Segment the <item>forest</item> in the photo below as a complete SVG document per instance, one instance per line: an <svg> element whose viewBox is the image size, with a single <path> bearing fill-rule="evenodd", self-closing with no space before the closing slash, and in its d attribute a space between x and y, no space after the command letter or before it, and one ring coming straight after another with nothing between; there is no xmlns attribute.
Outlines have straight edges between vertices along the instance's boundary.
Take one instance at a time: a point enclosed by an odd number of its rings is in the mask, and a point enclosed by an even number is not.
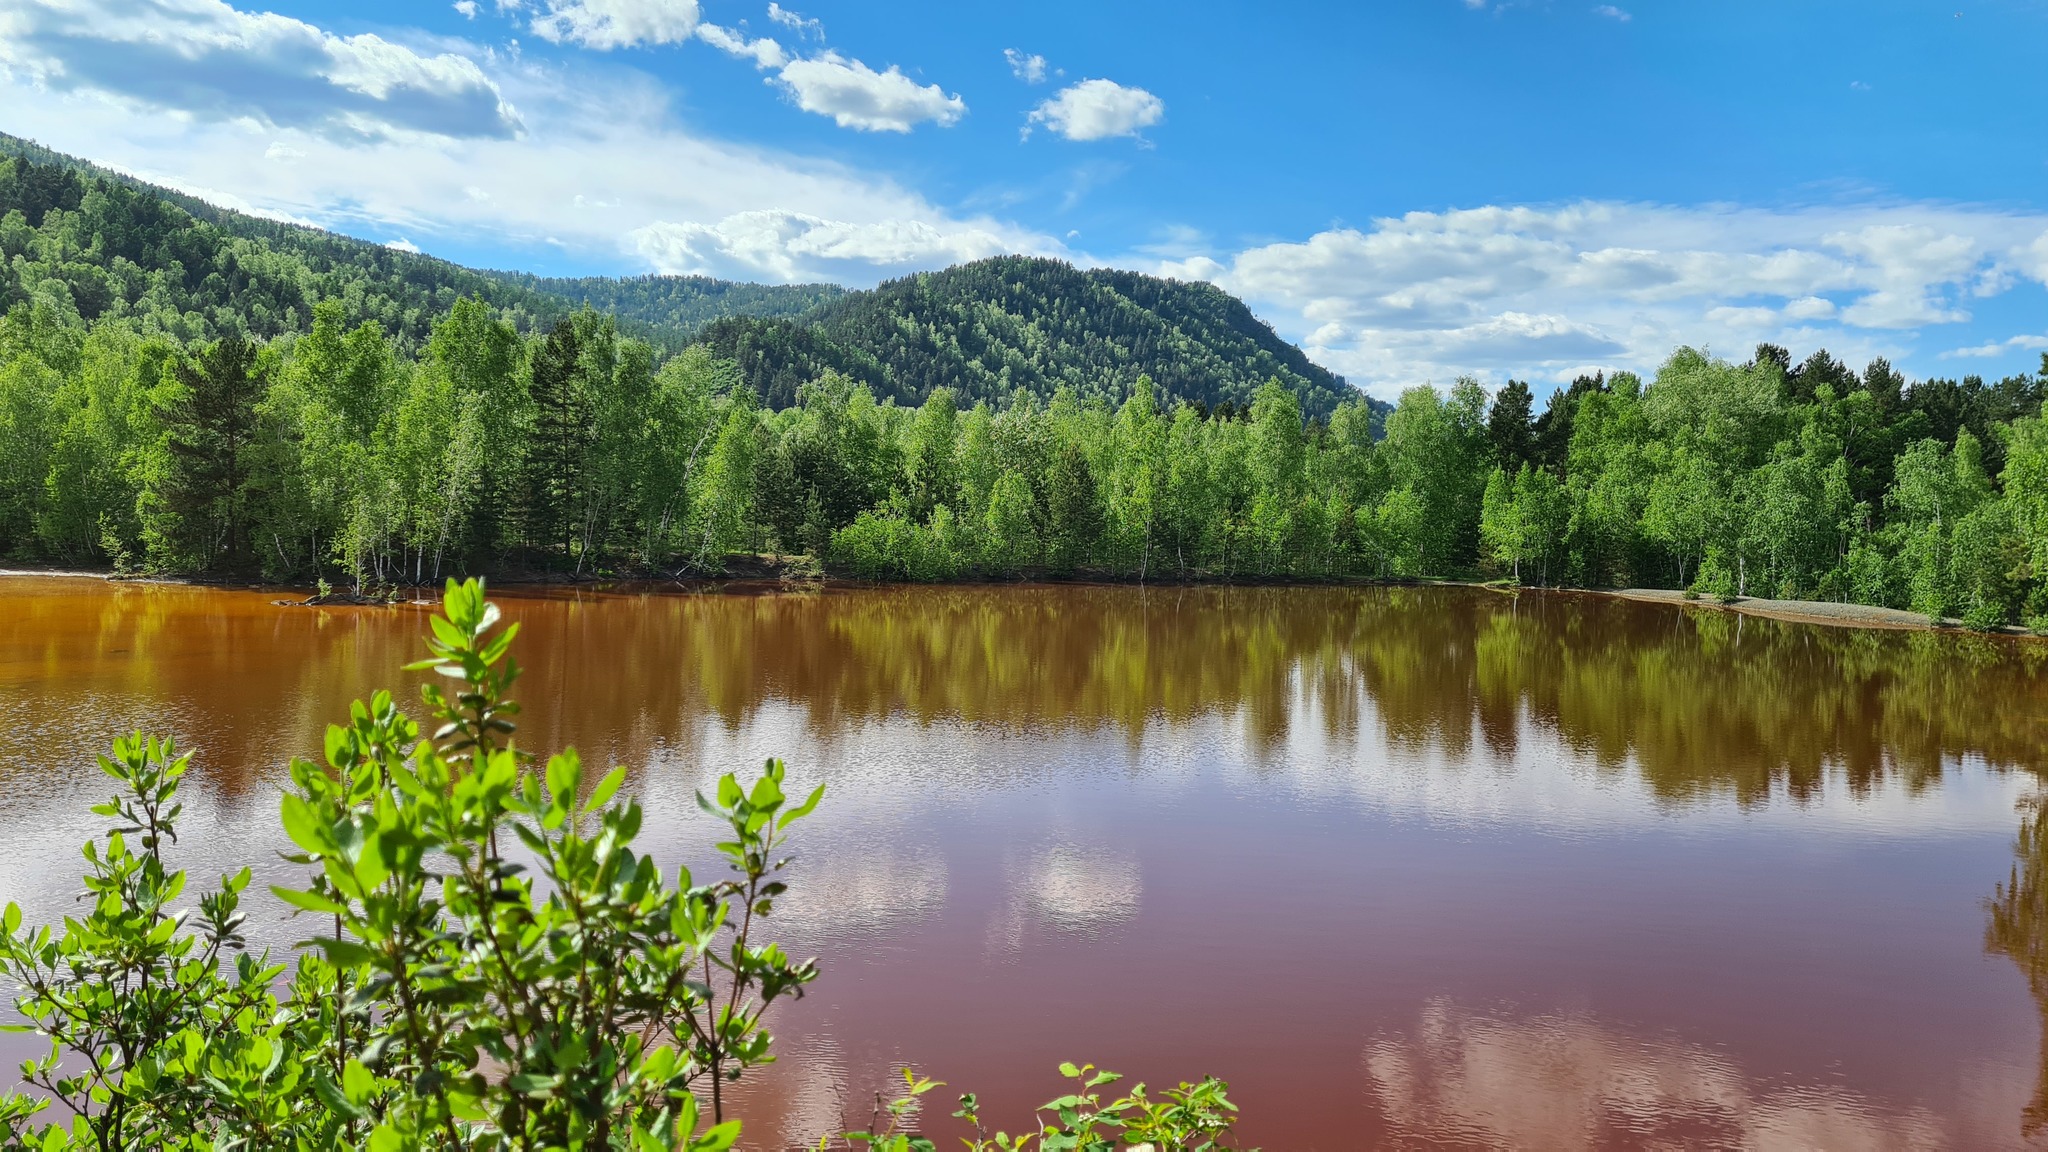
<svg viewBox="0 0 2048 1152"><path fill-rule="evenodd" d="M210 223L169 195L73 165L15 157L0 172L0 557L168 574L344 584L362 593L483 571L590 576L719 574L743 556L808 557L828 571L866 579L938 580L1084 577L1133 581L1479 578L1548 585L1660 587L1901 607L1978 626L2048 625L2048 432L2039 413L2046 376L1909 382L1880 359L1859 372L1818 351L1801 361L1769 344L1739 364L1680 347L1647 382L1627 373L1580 378L1537 404L1526 383L1414 388L1391 410L1329 376L1215 288L1018 258L993 259L860 291L762 290L683 278L574 282L497 277L307 229L221 213ZM678 314L695 299L741 310L656 340L589 302Z"/></svg>
<svg viewBox="0 0 2048 1152"><path fill-rule="evenodd" d="M718 573L735 554L805 555L858 578L929 580L1075 575L1137 580L1499 577L1531 584L1638 585L1893 605L1990 626L2048 614L2048 427L2039 415L2043 378L1907 382L1880 360L1858 374L1819 352L1799 364L1769 345L1741 365L1680 348L1647 383L1625 373L1559 388L1539 415L1526 384L1411 389L1383 423L1361 398L1310 419L1295 392L1271 382L1244 408L1171 402L1147 380L1118 402L1065 389L964 405L943 387L909 408L829 371L779 410L762 404L731 363L699 344L665 360L587 308L530 337L478 300L459 301L415 358L371 321L349 328L339 302L319 303L307 335L266 342L238 336L188 344L112 321L81 326L42 299L10 309L0 331L0 548L12 557L183 573L388 586L475 571Z"/></svg>
<svg viewBox="0 0 2048 1152"><path fill-rule="evenodd" d="M625 330L670 352L682 348L711 320L735 315L790 316L841 294L829 286L740 284L701 277L554 280L513 273L475 271L440 259L300 225L223 209L191 196L142 182L0 132L0 312L40 296L87 322L116 318L137 329L190 342L237 334L264 340L306 332L316 300L339 300L350 325L373 321L407 353L418 351L433 324L465 296L484 301L524 334L550 324L587 303L615 312Z"/></svg>
<svg viewBox="0 0 2048 1152"><path fill-rule="evenodd" d="M845 293L800 316L778 318L759 308L711 322L701 329L700 341L739 366L744 381L769 407L790 407L803 385L832 371L867 386L877 397L915 406L943 387L963 406L984 400L1001 404L1019 388L1046 399L1063 386L1084 400L1122 401L1144 376L1164 396L1209 407L1248 407L1261 384L1276 380L1296 394L1307 414L1321 418L1358 393L1260 322L1242 302L1209 284L1181 282L1112 269L1081 269L1057 260L1013 256L992 258L887 282L872 290ZM1368 405L1384 413L1384 403L1367 399Z"/></svg>

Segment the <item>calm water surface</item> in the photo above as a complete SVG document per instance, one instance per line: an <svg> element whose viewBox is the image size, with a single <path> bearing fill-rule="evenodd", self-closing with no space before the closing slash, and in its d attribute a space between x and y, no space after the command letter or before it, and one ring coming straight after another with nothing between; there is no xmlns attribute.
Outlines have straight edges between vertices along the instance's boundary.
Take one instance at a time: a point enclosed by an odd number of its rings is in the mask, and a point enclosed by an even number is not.
<svg viewBox="0 0 2048 1152"><path fill-rule="evenodd" d="M2048 835L2033 836L2048 646L1923 634L1835 630L1567 595L1505 596L1468 589L1161 590L1026 587L741 594L506 592L496 598L523 625L523 743L630 765L649 808L648 844L668 861L699 861L711 830L690 797L712 774L782 754L798 782L827 781L828 802L799 835L795 893L776 916L785 938L825 959L815 992L779 1019L781 1062L747 1087L750 1146L783 1147L866 1115L873 1089L904 1061L981 1096L1010 1125L1057 1090L1056 1062L1090 1060L1156 1081L1222 1075L1245 1110L1245 1140L1278 1149L1681 1144L1780 1147L2019 1147L2045 1119L2041 1001L2048 993ZM91 803L107 791L91 759L110 735L139 725L170 731L198 752L179 861L204 877L254 859L281 880L275 810L287 757L317 752L324 724L418 653L418 609L280 609L263 593L18 577L0 583L0 894L47 916L69 905ZM286 943L298 930L270 903L253 911L259 937Z"/></svg>

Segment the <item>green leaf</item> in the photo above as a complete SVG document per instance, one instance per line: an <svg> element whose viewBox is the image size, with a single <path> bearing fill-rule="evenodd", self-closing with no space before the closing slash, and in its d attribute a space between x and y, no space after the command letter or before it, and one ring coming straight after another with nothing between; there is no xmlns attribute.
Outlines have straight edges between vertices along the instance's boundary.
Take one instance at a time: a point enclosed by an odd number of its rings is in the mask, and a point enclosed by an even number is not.
<svg viewBox="0 0 2048 1152"><path fill-rule="evenodd" d="M622 764L610 771L593 791L586 805L587 810L595 810L603 808L619 790L626 778L626 769Z"/></svg>
<svg viewBox="0 0 2048 1152"><path fill-rule="evenodd" d="M724 1152L732 1147L740 1135L741 1125L736 1119L717 1125L706 1131L702 1136L692 1139L689 1146L692 1152Z"/></svg>
<svg viewBox="0 0 2048 1152"><path fill-rule="evenodd" d="M277 886L272 886L270 891L283 901L305 911L331 915L346 915L349 910L343 905L312 892L304 891Z"/></svg>
<svg viewBox="0 0 2048 1152"><path fill-rule="evenodd" d="M544 1098L551 1096L554 1089L560 1086L561 1078L557 1076L546 1076L530 1073L521 1073L509 1076L505 1082L506 1087L513 1092L520 1095Z"/></svg>
<svg viewBox="0 0 2048 1152"><path fill-rule="evenodd" d="M430 625L436 637L448 648L460 650L468 645L468 636L449 619L439 616L429 617ZM454 615L452 610L449 615Z"/></svg>
<svg viewBox="0 0 2048 1152"><path fill-rule="evenodd" d="M324 853L331 847L331 836L323 826L309 803L303 798L293 793L285 793L281 799L280 814L285 831L295 844L309 852Z"/></svg>
<svg viewBox="0 0 2048 1152"><path fill-rule="evenodd" d="M360 1105L368 1100L375 1088L375 1077L358 1060L350 1059L344 1067L342 1087L351 1103Z"/></svg>
<svg viewBox="0 0 2048 1152"><path fill-rule="evenodd" d="M777 822L778 828L786 828L798 820L810 814L818 805L825 794L826 788L825 784L819 784L802 804L784 814Z"/></svg>
<svg viewBox="0 0 2048 1152"><path fill-rule="evenodd" d="M375 959L375 954L368 948L356 941L331 938L317 938L307 943L322 950L333 963L345 967L355 967L368 964Z"/></svg>

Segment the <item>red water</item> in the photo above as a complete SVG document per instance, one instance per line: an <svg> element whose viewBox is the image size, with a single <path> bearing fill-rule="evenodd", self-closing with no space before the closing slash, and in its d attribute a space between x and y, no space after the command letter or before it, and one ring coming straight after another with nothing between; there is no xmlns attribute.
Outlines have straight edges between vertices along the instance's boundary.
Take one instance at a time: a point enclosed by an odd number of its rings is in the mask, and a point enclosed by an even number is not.
<svg viewBox="0 0 2048 1152"><path fill-rule="evenodd" d="M698 860L711 832L689 798L704 778L775 754L832 791L800 837L796 890L776 915L783 937L823 958L825 977L776 1022L783 1061L744 1086L749 1147L789 1147L866 1116L872 1094L905 1061L948 1082L931 1127L943 1135L952 1092L972 1089L1010 1130L1059 1090L1058 1061L1091 1061L1155 1083L1212 1074L1230 1080L1245 1143L1280 1149L1434 1146L2000 1147L2022 1144L2041 1069L2041 1010L2011 955L2048 954L2048 945L1989 934L1986 905L2002 881L2048 885L2048 865L2013 855L2043 736L2043 644L1783 624L1587 597L1434 589L1165 590L1026 587L726 594L514 592L497 597L523 625L525 744L629 764L650 810L646 844L665 858ZM253 860L282 877L274 807L286 757L316 751L324 724L418 653L419 609L282 609L265 593L23 577L0 582L0 894L46 916L66 906L103 782L90 757L114 733L142 724L198 749L180 862L202 876ZM295 935L279 911L257 911L258 935L281 944Z"/></svg>

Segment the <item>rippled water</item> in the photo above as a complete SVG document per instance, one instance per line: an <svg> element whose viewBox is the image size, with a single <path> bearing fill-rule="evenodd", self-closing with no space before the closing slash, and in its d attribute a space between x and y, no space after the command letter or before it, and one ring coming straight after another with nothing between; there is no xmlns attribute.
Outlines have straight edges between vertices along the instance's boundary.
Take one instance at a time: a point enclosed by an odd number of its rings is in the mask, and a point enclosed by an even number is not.
<svg viewBox="0 0 2048 1152"><path fill-rule="evenodd" d="M1056 1062L1089 1060L1158 1082L1214 1073L1233 1082L1246 1140L1269 1149L1678 1143L1798 1148L2023 1145L2047 1117L2039 996L2048 996L2048 835L2033 835L2048 645L1928 634L1831 629L1563 594L1509 596L1468 589L1168 589L1019 587L766 593L508 592L497 599L523 623L525 743L628 764L649 807L648 843L669 860L697 860L710 831L689 797L709 775L777 754L832 793L800 837L796 891L776 915L785 938L824 957L825 977L779 1024L784 1060L746 1088L750 1145L775 1148L866 1117L873 1090L903 1061L980 1095L1008 1127L1057 1090ZM90 758L111 734L139 725L169 730L198 752L180 861L203 876L256 858L277 876L275 806L285 758L317 750L322 725L418 652L419 610L279 608L263 593L36 578L0 580L0 894L47 916L66 906L103 782ZM258 935L288 942L296 929L264 907Z"/></svg>

